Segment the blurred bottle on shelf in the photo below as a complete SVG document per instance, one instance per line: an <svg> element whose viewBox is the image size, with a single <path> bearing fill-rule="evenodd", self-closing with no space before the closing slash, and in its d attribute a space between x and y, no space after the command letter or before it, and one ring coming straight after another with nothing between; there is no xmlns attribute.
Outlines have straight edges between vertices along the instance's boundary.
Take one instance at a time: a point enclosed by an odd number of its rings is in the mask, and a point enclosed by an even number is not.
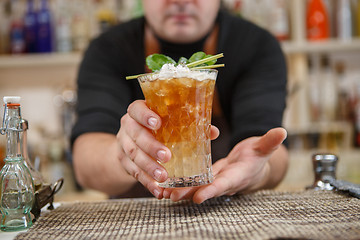
<svg viewBox="0 0 360 240"><path fill-rule="evenodd" d="M288 8L286 0L268 0L268 4L266 4L270 7L268 10L269 17L268 26L269 31L280 41L289 39L289 25Z"/></svg>
<svg viewBox="0 0 360 240"><path fill-rule="evenodd" d="M321 102L321 107L323 111L320 117L321 120L328 122L334 121L335 119L337 103L338 103L338 91L333 69L331 66L329 56L322 56L320 60L321 68L321 77L320 75L321 82L320 86Z"/></svg>
<svg viewBox="0 0 360 240"><path fill-rule="evenodd" d="M354 6L355 12L354 10L356 18L355 23L356 21L355 28L356 36L359 37L360 37L360 0L357 0L354 4L355 8Z"/></svg>
<svg viewBox="0 0 360 240"><path fill-rule="evenodd" d="M52 14L49 7L48 2L48 0L41 0L40 8L38 12L37 13L38 31L37 38L37 49L39 53L43 53L52 52L53 50L53 33L52 18Z"/></svg>
<svg viewBox="0 0 360 240"><path fill-rule="evenodd" d="M36 12L34 6L34 0L27 0L27 9L24 18L24 26L25 36L26 48L26 52L30 53L34 53L37 52L37 23Z"/></svg>
<svg viewBox="0 0 360 240"><path fill-rule="evenodd" d="M339 0L324 0L324 3L328 14L329 28L329 37L331 38L335 38L336 36L336 15L336 2Z"/></svg>
<svg viewBox="0 0 360 240"><path fill-rule="evenodd" d="M21 2L17 0L12 0L11 3L11 19L9 32L10 38L10 53L13 54L20 54L25 53L26 49L25 36L24 28L24 24L22 16L23 16L21 9Z"/></svg>
<svg viewBox="0 0 360 240"><path fill-rule="evenodd" d="M320 117L321 108L320 99L321 99L320 94L320 87L321 82L320 75L320 65L318 61L317 55L311 55L313 56L309 56L308 60L309 76L308 74L309 80L308 78L309 86L308 84L309 90L308 88L309 97L311 121L315 121L313 122L319 121Z"/></svg>
<svg viewBox="0 0 360 240"><path fill-rule="evenodd" d="M227 7L235 14L241 16L250 21L266 29L274 35L280 41L288 39L290 34L289 19L289 15L288 2L285 0L234 0L230 2L232 3L227 3Z"/></svg>
<svg viewBox="0 0 360 240"><path fill-rule="evenodd" d="M330 37L329 30L330 29L329 22L329 15L323 0L309 0L307 4L306 19L306 28L307 38L309 41L324 40L329 38Z"/></svg>
<svg viewBox="0 0 360 240"><path fill-rule="evenodd" d="M351 121L351 114L350 95L350 91L351 87L348 82L346 78L345 63L341 61L340 61L335 64L335 75L337 80L338 90L338 97L337 116L337 120L342 121Z"/></svg>
<svg viewBox="0 0 360 240"><path fill-rule="evenodd" d="M243 16L263 28L268 29L268 11L270 8L268 5L269 2L265 0L244 0L243 5Z"/></svg>
<svg viewBox="0 0 360 240"><path fill-rule="evenodd" d="M71 52L73 48L72 45L71 20L72 17L68 1L60 0L56 1L56 7L57 11L55 15L55 22L56 50L59 52Z"/></svg>
<svg viewBox="0 0 360 240"><path fill-rule="evenodd" d="M11 11L11 7L10 0L6 0L8 1L0 1L0 23L1 21L0 28L0 54L4 54L9 53L10 46L9 39L9 30Z"/></svg>
<svg viewBox="0 0 360 240"><path fill-rule="evenodd" d="M116 22L116 18L115 15L109 8L105 7L101 7L97 12L96 16L99 30L99 34L105 32L113 26L114 26Z"/></svg>
<svg viewBox="0 0 360 240"><path fill-rule="evenodd" d="M347 41L352 39L353 35L353 14L350 0L337 0L336 13L336 17L335 15L336 21L336 36L338 39Z"/></svg>
<svg viewBox="0 0 360 240"><path fill-rule="evenodd" d="M87 10L87 6L85 1L81 1L79 2L73 3L73 7L72 26L72 42L73 50L78 51L84 51L87 46L89 39L89 21L86 12L89 12L85 10Z"/></svg>

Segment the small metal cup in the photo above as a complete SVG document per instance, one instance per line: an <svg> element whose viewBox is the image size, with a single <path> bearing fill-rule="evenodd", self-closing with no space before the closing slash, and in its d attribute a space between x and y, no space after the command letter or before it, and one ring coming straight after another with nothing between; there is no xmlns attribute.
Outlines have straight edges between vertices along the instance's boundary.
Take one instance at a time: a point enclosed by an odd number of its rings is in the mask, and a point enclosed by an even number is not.
<svg viewBox="0 0 360 240"><path fill-rule="evenodd" d="M336 155L332 154L314 154L312 157L313 168L315 176L314 182L313 185L307 187L307 189L324 190L332 190L335 188L330 184L331 180L336 180L336 166L338 161L338 157Z"/></svg>

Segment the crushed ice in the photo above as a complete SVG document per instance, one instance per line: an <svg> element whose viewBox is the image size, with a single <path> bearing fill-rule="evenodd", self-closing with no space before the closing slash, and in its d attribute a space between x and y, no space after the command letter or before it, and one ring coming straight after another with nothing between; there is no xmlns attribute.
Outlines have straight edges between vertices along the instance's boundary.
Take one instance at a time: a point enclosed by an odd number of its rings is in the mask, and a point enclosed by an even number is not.
<svg viewBox="0 0 360 240"><path fill-rule="evenodd" d="M187 67L182 65L174 66L174 64L164 64L160 70L156 75L158 75L156 77L160 79L179 78L186 78L184 77L195 79L200 81L204 80L211 79L215 80L217 75L216 71L193 70L191 70Z"/></svg>

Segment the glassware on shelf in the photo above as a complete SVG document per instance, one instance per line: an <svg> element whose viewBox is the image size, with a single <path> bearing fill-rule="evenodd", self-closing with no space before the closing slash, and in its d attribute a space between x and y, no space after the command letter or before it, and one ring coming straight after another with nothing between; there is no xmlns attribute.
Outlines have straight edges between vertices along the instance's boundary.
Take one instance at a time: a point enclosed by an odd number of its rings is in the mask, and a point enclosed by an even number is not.
<svg viewBox="0 0 360 240"><path fill-rule="evenodd" d="M271 0L268 4L268 6L272 6L268 9L269 13L268 29L279 41L288 40L289 36L289 21L288 10L287 1L285 0Z"/></svg>
<svg viewBox="0 0 360 240"><path fill-rule="evenodd" d="M73 13L71 25L72 27L71 32L72 38L72 42L73 50L78 51L84 51L86 48L88 44L89 38L89 28L88 23L89 21L87 11L83 10L88 8L87 7L86 2L82 1L74 3L72 10L73 8Z"/></svg>
<svg viewBox="0 0 360 240"><path fill-rule="evenodd" d="M41 0L41 6L38 12L37 13L38 30L37 35L37 51L40 53L52 52L53 50L53 34L52 17L52 13L48 5L48 0Z"/></svg>
<svg viewBox="0 0 360 240"><path fill-rule="evenodd" d="M26 48L26 52L29 53L35 53L37 50L37 27L36 12L34 6L34 0L28 0L27 3L27 9L24 18L24 31Z"/></svg>
<svg viewBox="0 0 360 240"><path fill-rule="evenodd" d="M29 228L32 224L32 219L30 214L34 201L34 184L32 177L28 168L25 164L25 160L22 154L22 150L24 133L20 108L20 97L4 97L5 109L3 121L3 125L1 129L1 134L5 134L7 142L5 164L0 173L0 187L1 191L0 202L0 207L2 215L0 229L4 231L17 231Z"/></svg>
<svg viewBox="0 0 360 240"><path fill-rule="evenodd" d="M353 14L352 12L350 0L339 0L337 1L336 24L336 35L338 39L346 41L351 40L353 36Z"/></svg>
<svg viewBox="0 0 360 240"><path fill-rule="evenodd" d="M309 41L324 40L329 38L330 37L330 33L329 17L328 12L326 8L326 6L323 0L309 0L307 5L306 20L306 28L307 38Z"/></svg>
<svg viewBox="0 0 360 240"><path fill-rule="evenodd" d="M9 33L10 45L10 53L13 54L20 54L25 53L26 49L25 37L24 30L24 24L22 16L21 9L20 1L18 0L14 0L12 1L11 2L11 16Z"/></svg>

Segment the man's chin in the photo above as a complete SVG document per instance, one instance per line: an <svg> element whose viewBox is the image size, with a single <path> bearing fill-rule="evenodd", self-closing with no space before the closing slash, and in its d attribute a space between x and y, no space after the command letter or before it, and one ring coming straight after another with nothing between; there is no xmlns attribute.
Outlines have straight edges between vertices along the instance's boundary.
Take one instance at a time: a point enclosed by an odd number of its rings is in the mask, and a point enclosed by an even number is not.
<svg viewBox="0 0 360 240"><path fill-rule="evenodd" d="M173 34L168 34L167 39L169 41L176 43L190 43L198 40L202 37L197 35L199 34L192 31L178 31L176 32L171 33Z"/></svg>

